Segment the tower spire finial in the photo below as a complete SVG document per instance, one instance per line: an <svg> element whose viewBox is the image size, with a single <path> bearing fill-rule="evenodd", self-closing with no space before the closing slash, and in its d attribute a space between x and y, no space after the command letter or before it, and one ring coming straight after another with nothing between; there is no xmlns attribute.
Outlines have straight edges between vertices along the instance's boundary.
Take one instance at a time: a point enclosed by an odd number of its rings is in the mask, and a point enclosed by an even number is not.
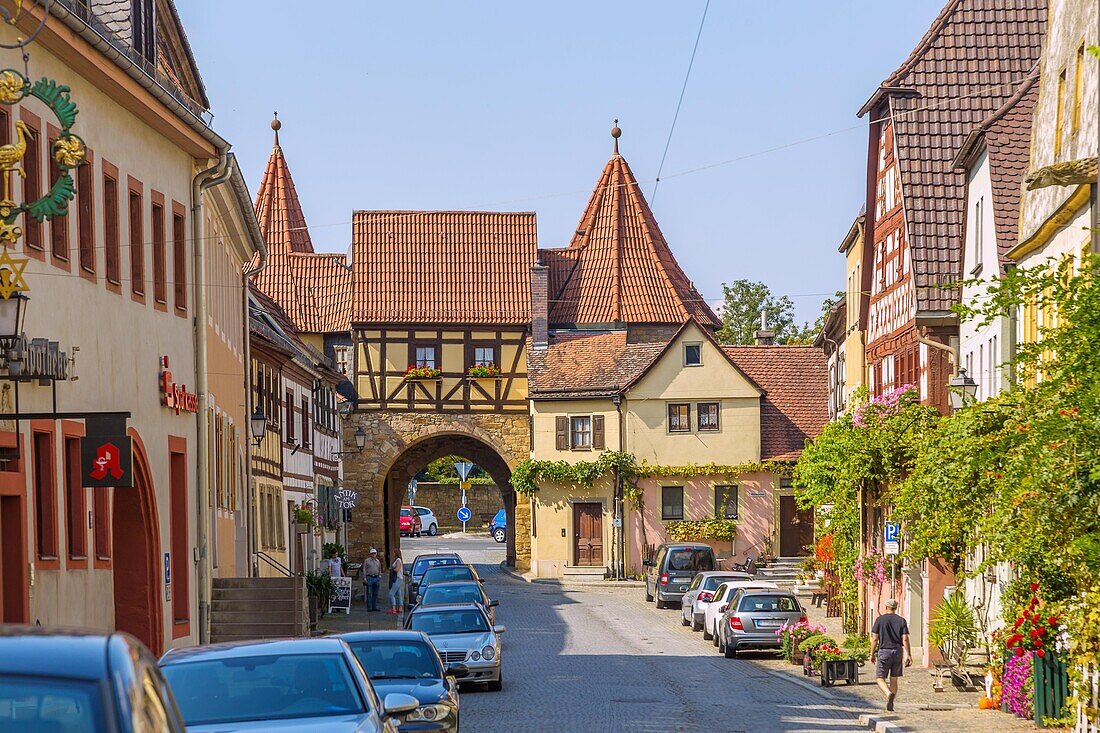
<svg viewBox="0 0 1100 733"><path fill-rule="evenodd" d="M281 128L282 124L279 120L277 111L273 113L274 117L271 123L271 127L274 131L274 142L275 146L279 146L279 131Z"/></svg>
<svg viewBox="0 0 1100 733"><path fill-rule="evenodd" d="M622 133L621 129L618 126L618 121L616 118L614 121L614 125L611 131L611 134L614 140L614 149L613 151L615 155L619 155L618 144L618 140Z"/></svg>

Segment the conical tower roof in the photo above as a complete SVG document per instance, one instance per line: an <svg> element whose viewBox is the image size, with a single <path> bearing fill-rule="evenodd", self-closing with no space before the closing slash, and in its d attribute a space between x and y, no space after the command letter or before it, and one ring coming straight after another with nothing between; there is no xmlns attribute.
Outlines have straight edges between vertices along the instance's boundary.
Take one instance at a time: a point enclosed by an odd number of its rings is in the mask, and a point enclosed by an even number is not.
<svg viewBox="0 0 1100 733"><path fill-rule="evenodd" d="M310 253L314 250L291 174L279 142L279 131L281 123L276 116L271 125L275 132L274 144L259 190L255 207L258 222L271 254Z"/></svg>
<svg viewBox="0 0 1100 733"><path fill-rule="evenodd" d="M659 324L678 325L693 317L705 326L719 327L720 321L677 263L627 162L618 152L618 127L612 133L615 138L615 152L605 166L569 246L563 249L543 250L542 260L550 269L550 293L549 322L554 325Z"/></svg>

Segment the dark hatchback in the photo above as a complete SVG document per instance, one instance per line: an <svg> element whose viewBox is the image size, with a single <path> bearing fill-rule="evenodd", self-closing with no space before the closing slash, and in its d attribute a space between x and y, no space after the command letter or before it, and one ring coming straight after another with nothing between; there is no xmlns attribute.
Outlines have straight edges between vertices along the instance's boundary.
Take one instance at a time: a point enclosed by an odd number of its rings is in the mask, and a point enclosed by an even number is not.
<svg viewBox="0 0 1100 733"><path fill-rule="evenodd" d="M472 565L448 565L434 567L425 572L418 584L417 601L426 588L435 583L455 581L471 581L480 583L481 579Z"/></svg>
<svg viewBox="0 0 1100 733"><path fill-rule="evenodd" d="M457 677L465 675L468 669L462 664L444 665L431 641L426 634L416 631L347 632L340 637L348 644L366 672L378 694L383 697L391 693L407 694L417 699L421 706L401 717L400 731L436 731L455 733L459 731L460 709Z"/></svg>
<svg viewBox="0 0 1100 733"><path fill-rule="evenodd" d="M418 592L420 581L426 571L435 567L447 565L462 565L462 558L457 553L437 553L416 556L411 564L406 566L406 574L409 583L407 601L410 606L414 604Z"/></svg>
<svg viewBox="0 0 1100 733"><path fill-rule="evenodd" d="M0 732L39 733L143 733L147 731L183 733L185 728L174 698L152 655L139 641L124 633L102 634L89 631L64 630L25 626L0 625Z"/></svg>
<svg viewBox="0 0 1100 733"><path fill-rule="evenodd" d="M647 569L645 580L645 596L647 601L655 601L657 608L665 608L671 603L679 603L697 573L716 569L716 561L713 548L704 544L680 543L661 544L657 549L654 558L643 562Z"/></svg>

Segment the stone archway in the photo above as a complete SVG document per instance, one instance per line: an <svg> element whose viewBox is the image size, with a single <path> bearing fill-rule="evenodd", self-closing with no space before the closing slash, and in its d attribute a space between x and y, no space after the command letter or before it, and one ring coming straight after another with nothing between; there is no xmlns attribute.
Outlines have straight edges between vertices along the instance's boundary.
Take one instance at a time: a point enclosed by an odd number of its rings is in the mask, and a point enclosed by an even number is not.
<svg viewBox="0 0 1100 733"><path fill-rule="evenodd" d="M115 620L115 630L127 632L139 639L158 657L163 651L162 604L160 600L159 527L156 505L156 494L147 454L138 435L131 429L130 433L133 439L133 462L134 490L115 489L114 494L111 535L113 544L112 552Z"/></svg>
<svg viewBox="0 0 1100 733"><path fill-rule="evenodd" d="M360 492L360 501L348 529L348 552L353 558L363 557L372 545L388 552L399 545L398 514L409 480L432 460L449 455L460 455L476 463L490 475L501 490L502 500L508 519L507 560L510 565L526 569L530 562L529 506L526 501L517 505L510 481L512 468L528 456L529 426L526 414L454 414L387 410L355 414L345 421L345 444L352 443L355 429L362 427L369 435L363 452L344 457L344 485Z"/></svg>

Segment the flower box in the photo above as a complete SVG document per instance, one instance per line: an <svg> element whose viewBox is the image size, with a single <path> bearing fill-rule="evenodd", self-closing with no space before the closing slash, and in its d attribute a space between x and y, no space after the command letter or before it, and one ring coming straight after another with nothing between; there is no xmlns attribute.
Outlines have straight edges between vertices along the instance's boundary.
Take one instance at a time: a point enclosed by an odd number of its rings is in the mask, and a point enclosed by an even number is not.
<svg viewBox="0 0 1100 733"><path fill-rule="evenodd" d="M478 364L470 367L467 371L467 378L479 380L498 380L503 378L500 369L493 365Z"/></svg>
<svg viewBox="0 0 1100 733"><path fill-rule="evenodd" d="M853 685L858 684L858 661L854 659L826 659L821 662L820 677L820 684L824 687L830 687L840 680L844 680L846 684Z"/></svg>
<svg viewBox="0 0 1100 733"><path fill-rule="evenodd" d="M406 381L437 381L441 380L442 374L440 370L433 367L410 365L407 369L403 376Z"/></svg>

